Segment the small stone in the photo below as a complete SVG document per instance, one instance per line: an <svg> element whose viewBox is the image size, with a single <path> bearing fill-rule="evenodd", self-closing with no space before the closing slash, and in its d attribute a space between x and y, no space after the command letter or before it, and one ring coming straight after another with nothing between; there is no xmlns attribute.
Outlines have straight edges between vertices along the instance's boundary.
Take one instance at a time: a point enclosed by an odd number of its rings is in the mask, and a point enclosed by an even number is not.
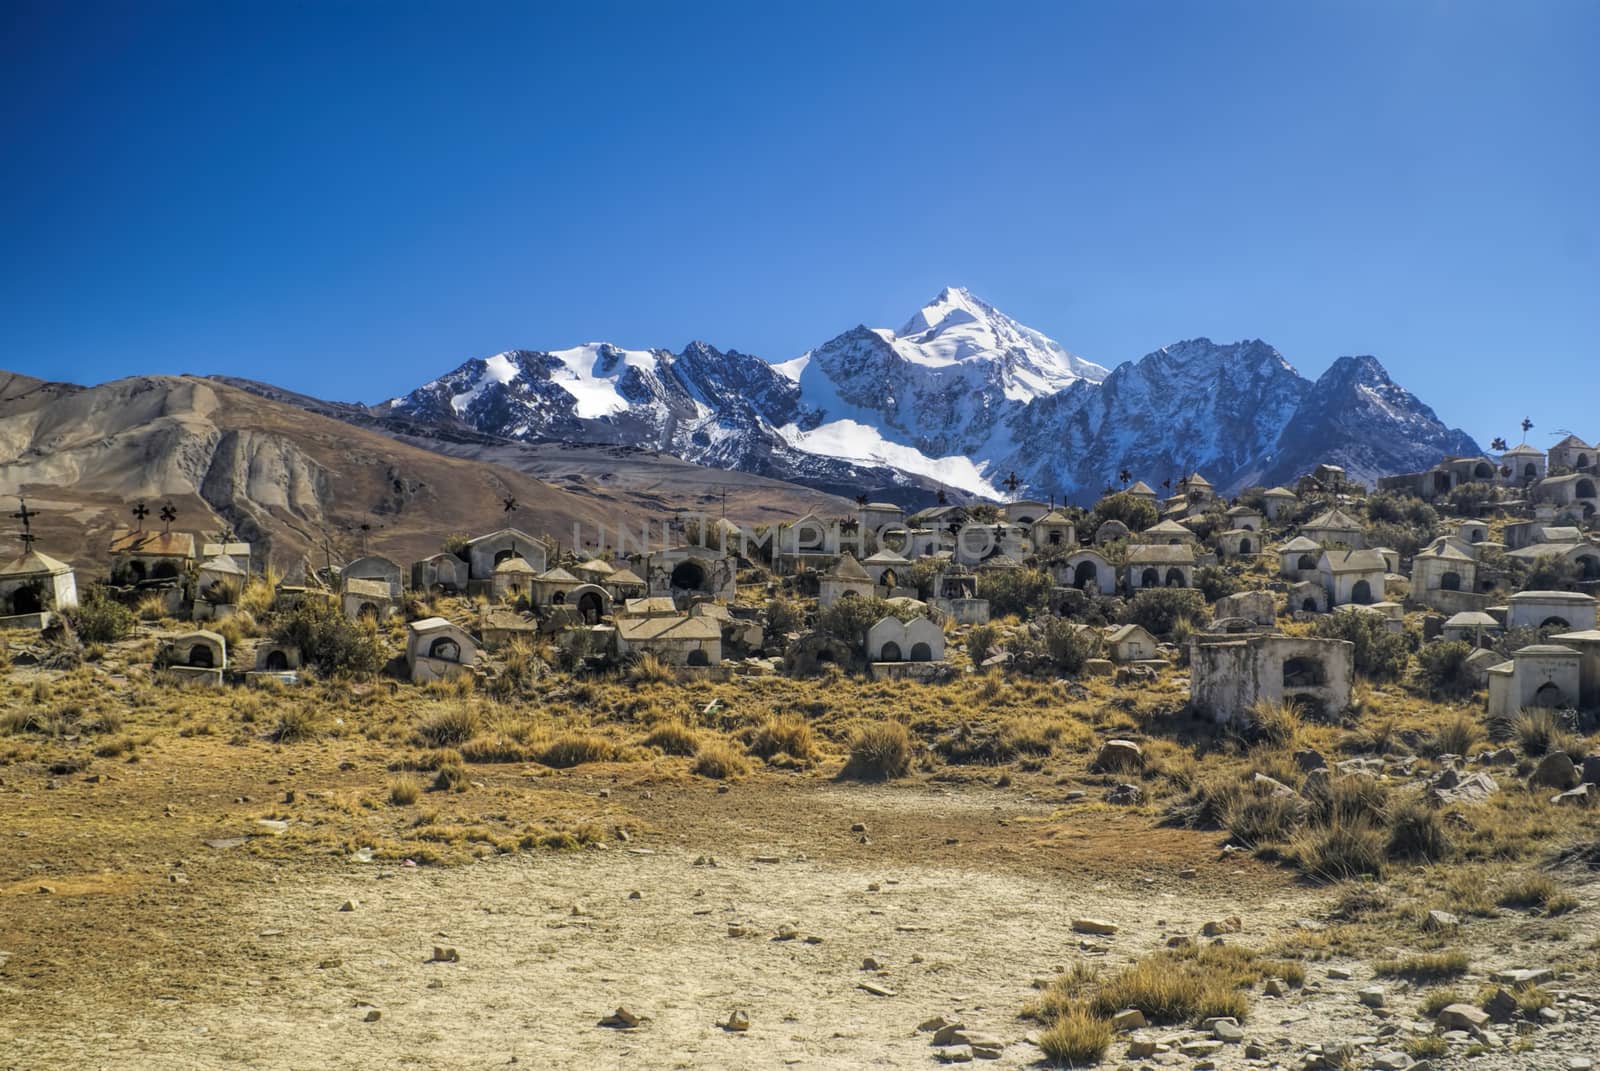
<svg viewBox="0 0 1600 1071"><path fill-rule="evenodd" d="M1213 1036L1218 1040L1228 1043L1237 1043L1243 1040L1243 1031L1235 1021L1225 1019L1217 1022L1212 1026Z"/></svg>
<svg viewBox="0 0 1600 1071"><path fill-rule="evenodd" d="M631 890L628 896L628 900L642 900L642 895L639 890Z"/></svg>
<svg viewBox="0 0 1600 1071"><path fill-rule="evenodd" d="M872 892L876 892L881 891L881 884L877 882L872 882L867 885L867 891Z"/></svg>
<svg viewBox="0 0 1600 1071"><path fill-rule="evenodd" d="M1309 772L1316 769L1328 769L1328 763L1324 756L1315 750L1311 749L1301 749L1294 752L1292 757L1298 767L1304 772Z"/></svg>
<svg viewBox="0 0 1600 1071"><path fill-rule="evenodd" d="M883 969L882 965L879 960L872 956L868 956L863 958L861 969L868 971L879 971Z"/></svg>
<svg viewBox="0 0 1600 1071"><path fill-rule="evenodd" d="M893 989L870 982L860 982L857 987L872 995L884 997L892 997L897 994Z"/></svg>
<svg viewBox="0 0 1600 1071"><path fill-rule="evenodd" d="M381 1019L381 1012L376 1008L368 1010L363 1020L368 1023L376 1022Z"/></svg>
<svg viewBox="0 0 1600 1071"><path fill-rule="evenodd" d="M1118 925L1107 921L1090 918L1080 918L1072 920L1071 927L1074 932L1106 936L1114 935L1118 930Z"/></svg>
<svg viewBox="0 0 1600 1071"><path fill-rule="evenodd" d="M916 1028L917 1032L936 1032L950 1026L958 1026L962 1024L952 1022L941 1016L936 1016L918 1024Z"/></svg>
<svg viewBox="0 0 1600 1071"><path fill-rule="evenodd" d="M749 1030L750 1021L746 1012L737 1008L730 1015L726 1022L722 1024L724 1030L731 1032L745 1032Z"/></svg>
<svg viewBox="0 0 1600 1071"><path fill-rule="evenodd" d="M1153 1040L1134 1040L1129 1043L1127 1051L1128 1057L1134 1059L1144 1059L1155 1055L1157 1050L1157 1043Z"/></svg>
<svg viewBox="0 0 1600 1071"><path fill-rule="evenodd" d="M1183 1055L1193 1057L1207 1057L1221 1050L1224 1046L1223 1042L1216 1040L1197 1040L1181 1044L1178 1051Z"/></svg>
<svg viewBox="0 0 1600 1071"><path fill-rule="evenodd" d="M619 1006L612 1014L600 1020L600 1025L616 1028L625 1029L637 1028L643 1020L624 1006Z"/></svg>
<svg viewBox="0 0 1600 1071"><path fill-rule="evenodd" d="M750 931L744 925L738 924L730 924L727 929L729 938L738 938L746 936Z"/></svg>
<svg viewBox="0 0 1600 1071"><path fill-rule="evenodd" d="M355 911L358 905L357 900L349 899L342 903L338 910L341 912L351 912Z"/></svg>
<svg viewBox="0 0 1600 1071"><path fill-rule="evenodd" d="M335 958L323 959L318 964L318 969L333 969L342 966L342 960Z"/></svg>
<svg viewBox="0 0 1600 1071"><path fill-rule="evenodd" d="M457 963L460 959L458 951L454 947L434 946L432 952L431 962L452 963Z"/></svg>
<svg viewBox="0 0 1600 1071"><path fill-rule="evenodd" d="M1361 989L1358 994L1358 998L1361 1004L1371 1008L1384 1008L1386 1000L1386 992L1384 987L1379 984Z"/></svg>
<svg viewBox="0 0 1600 1071"><path fill-rule="evenodd" d="M1209 921L1202 926L1202 936L1212 937L1225 934L1239 933L1242 929L1242 921L1235 915L1222 920Z"/></svg>
<svg viewBox="0 0 1600 1071"><path fill-rule="evenodd" d="M1338 967L1333 967L1328 969L1327 976L1330 980L1347 980L1351 979L1352 975L1351 971L1347 969Z"/></svg>
<svg viewBox="0 0 1600 1071"><path fill-rule="evenodd" d="M1565 1066L1567 1071L1594 1071L1595 1066L1592 1060L1586 1057L1574 1056L1567 1059Z"/></svg>
<svg viewBox="0 0 1600 1071"><path fill-rule="evenodd" d="M1554 979L1554 972L1547 968L1527 969L1515 968L1491 972L1489 979L1493 982L1514 987L1546 984Z"/></svg>
<svg viewBox="0 0 1600 1071"><path fill-rule="evenodd" d="M973 1059L973 1053L971 1049L964 1047L943 1050L936 1054L936 1058L939 1062L948 1064L961 1063L970 1063Z"/></svg>
<svg viewBox="0 0 1600 1071"><path fill-rule="evenodd" d="M1438 932L1454 930L1459 926L1459 917L1452 913L1440 910L1430 910L1423 922L1423 929L1432 932Z"/></svg>
<svg viewBox="0 0 1600 1071"><path fill-rule="evenodd" d="M1105 801L1114 805L1129 806L1139 805L1143 800L1144 796L1142 789L1137 785L1126 783L1117 785L1106 794Z"/></svg>
<svg viewBox="0 0 1600 1071"><path fill-rule="evenodd" d="M1147 1023L1145 1016L1140 1009L1130 1008L1116 1013L1112 1019L1113 1030L1120 1032L1133 1030L1145 1027Z"/></svg>
<svg viewBox="0 0 1600 1071"><path fill-rule="evenodd" d="M850 826L850 831L854 833L867 833L867 828L864 822L855 822Z"/></svg>
<svg viewBox="0 0 1600 1071"><path fill-rule="evenodd" d="M781 862L780 857L773 855L763 855L754 857L754 862L761 864L777 864Z"/></svg>
<svg viewBox="0 0 1600 1071"><path fill-rule="evenodd" d="M775 940L791 940L796 939L800 935L798 930L792 925L785 923L778 927Z"/></svg>
<svg viewBox="0 0 1600 1071"><path fill-rule="evenodd" d="M1252 1040L1245 1043L1242 1052L1247 1059L1258 1060L1266 1059L1268 1052L1266 1046L1256 1041Z"/></svg>
<svg viewBox="0 0 1600 1071"><path fill-rule="evenodd" d="M1276 978L1268 978L1263 987L1263 991L1265 995L1273 997L1280 998L1285 995L1285 988L1282 982Z"/></svg>
<svg viewBox="0 0 1600 1071"><path fill-rule="evenodd" d="M36 890L38 894L50 895L55 893L56 889L53 885L45 884L38 885Z"/></svg>
<svg viewBox="0 0 1600 1071"><path fill-rule="evenodd" d="M1385 1051L1374 1055L1368 1058L1371 1065L1377 1071L1405 1071L1412 1066L1411 1058L1405 1053L1401 1051Z"/></svg>
<svg viewBox="0 0 1600 1071"><path fill-rule="evenodd" d="M1102 744L1097 754L1093 765L1105 772L1137 771L1144 768L1145 760L1140 746L1133 741L1122 739L1111 739Z"/></svg>
<svg viewBox="0 0 1600 1071"><path fill-rule="evenodd" d="M1178 873L1178 878L1188 880L1196 878L1197 874L1197 870L1192 867L1181 869Z"/></svg>

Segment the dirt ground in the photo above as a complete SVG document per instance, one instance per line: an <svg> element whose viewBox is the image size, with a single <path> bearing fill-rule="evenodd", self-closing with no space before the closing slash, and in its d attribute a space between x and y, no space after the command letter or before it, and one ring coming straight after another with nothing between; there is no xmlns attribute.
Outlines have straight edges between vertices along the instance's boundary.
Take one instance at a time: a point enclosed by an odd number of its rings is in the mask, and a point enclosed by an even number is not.
<svg viewBox="0 0 1600 1071"><path fill-rule="evenodd" d="M1002 1067L1038 1060L1017 1009L1034 993L1032 982L1077 957L1124 959L1223 915L1244 912L1260 937L1316 909L1319 895L1257 861L1219 858L1216 835L1149 829L1144 818L977 784L858 785L766 774L720 792L713 783L667 784L623 773L565 775L563 789L638 816L645 832L605 850L517 854L450 869L345 860L284 862L252 855L226 838L255 831L243 815L98 854L100 868L72 869L73 842L25 877L8 862L0 886L1 1030L11 1037L0 1067L483 1067L519 1064L558 1067L928 1066L932 1051L916 1024L939 1013L1010 1041ZM90 807L100 786L73 782L18 802ZM1074 935L1070 922L1087 914L1121 926L1112 939ZM646 1019L636 1031L597 1026L619 1004ZM14 844L33 840L13 807L2 831ZM747 1034L719 1027L736 1007L751 1016ZM436 944L458 949L459 963L426 963ZM859 987L866 981L893 992L882 997ZM800 936L775 940L785 924Z"/></svg>

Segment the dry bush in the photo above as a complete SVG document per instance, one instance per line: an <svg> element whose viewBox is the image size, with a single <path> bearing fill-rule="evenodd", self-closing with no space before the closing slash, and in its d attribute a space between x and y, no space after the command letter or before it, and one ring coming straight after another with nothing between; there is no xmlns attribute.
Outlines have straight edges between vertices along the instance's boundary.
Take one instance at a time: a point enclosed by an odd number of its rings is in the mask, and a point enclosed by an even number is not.
<svg viewBox="0 0 1600 1071"><path fill-rule="evenodd" d="M468 771L463 763L459 759L440 763L437 767L431 789L435 791L465 792L469 785Z"/></svg>
<svg viewBox="0 0 1600 1071"><path fill-rule="evenodd" d="M1255 850L1285 843L1293 837L1305 817L1305 805L1299 798L1277 794L1262 786L1253 786L1247 789L1240 785L1236 792L1226 796L1221 804L1220 817L1221 823L1235 840Z"/></svg>
<svg viewBox="0 0 1600 1071"><path fill-rule="evenodd" d="M687 756L695 755L700 745L698 734L693 730L677 722L663 722L655 726L642 742L645 746L654 748L668 755Z"/></svg>
<svg viewBox="0 0 1600 1071"><path fill-rule="evenodd" d="M618 747L611 741L595 734L566 733L559 736L546 747L538 758L542 764L555 768L567 768L587 763L614 761L619 757Z"/></svg>
<svg viewBox="0 0 1600 1071"><path fill-rule="evenodd" d="M902 777L909 773L912 755L912 741L906 726L896 721L883 721L869 724L858 729L853 736L850 745L850 757L843 772L845 776L865 780L880 780Z"/></svg>
<svg viewBox="0 0 1600 1071"><path fill-rule="evenodd" d="M1482 736L1482 730L1477 720L1466 715L1459 715L1435 728L1431 736L1429 748L1435 755L1446 754L1453 754L1466 757Z"/></svg>
<svg viewBox="0 0 1600 1071"><path fill-rule="evenodd" d="M710 778L724 780L743 776L749 772L749 764L741 753L723 740L715 739L701 744L691 769L693 773Z"/></svg>
<svg viewBox="0 0 1600 1071"><path fill-rule="evenodd" d="M457 747L477 735L481 725L481 719L477 710L468 703L459 702L436 714L418 726L415 735L417 745L436 748Z"/></svg>
<svg viewBox="0 0 1600 1071"><path fill-rule="evenodd" d="M785 714L767 716L751 735L749 747L752 753L765 760L770 761L783 754L806 763L815 762L819 756L819 751L809 723L801 714Z"/></svg>
<svg viewBox="0 0 1600 1071"><path fill-rule="evenodd" d="M1558 751L1566 751L1575 762L1581 762L1587 750L1584 740L1565 727L1554 711L1544 708L1524 709L1515 719L1513 725L1514 733L1523 752L1530 757L1539 757Z"/></svg>
<svg viewBox="0 0 1600 1071"><path fill-rule="evenodd" d="M1514 878L1499 890L1496 900L1499 906L1513 908L1539 908L1545 915L1554 916L1568 912L1579 906L1577 900L1567 893L1549 876L1541 874L1525 874Z"/></svg>
<svg viewBox="0 0 1600 1071"><path fill-rule="evenodd" d="M1204 945L1164 951L1138 961L1098 985L1088 1007L1105 1019L1126 1008L1138 1008L1152 1023L1173 1024L1229 1015L1242 1020L1248 1012L1248 997L1242 988L1270 976L1298 986L1304 979L1304 967L1294 962L1266 959L1251 949L1232 945Z"/></svg>
<svg viewBox="0 0 1600 1071"><path fill-rule="evenodd" d="M1299 739L1303 725L1298 709L1293 702L1273 702L1259 700L1247 711L1245 723L1246 738L1253 744L1264 744L1280 748L1292 748Z"/></svg>

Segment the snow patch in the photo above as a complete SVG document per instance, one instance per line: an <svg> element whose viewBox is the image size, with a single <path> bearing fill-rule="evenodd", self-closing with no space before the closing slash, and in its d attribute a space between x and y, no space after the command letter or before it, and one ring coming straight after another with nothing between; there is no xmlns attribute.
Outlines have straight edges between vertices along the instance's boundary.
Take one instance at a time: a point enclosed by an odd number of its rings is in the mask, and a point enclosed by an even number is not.
<svg viewBox="0 0 1600 1071"><path fill-rule="evenodd" d="M868 464L885 465L910 473L927 476L949 486L978 495L999 499L1001 494L983 475L983 468L964 456L931 458L912 447L885 439L877 428L854 420L844 419L823 424L809 431L802 431L793 423L774 429L786 442L797 450L812 454Z"/></svg>

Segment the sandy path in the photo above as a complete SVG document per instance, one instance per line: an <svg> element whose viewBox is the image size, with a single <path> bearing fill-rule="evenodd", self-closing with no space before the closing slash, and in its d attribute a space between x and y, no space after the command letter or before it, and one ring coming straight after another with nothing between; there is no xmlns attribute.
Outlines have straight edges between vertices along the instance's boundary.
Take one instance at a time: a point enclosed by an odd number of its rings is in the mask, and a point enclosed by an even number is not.
<svg viewBox="0 0 1600 1071"><path fill-rule="evenodd" d="M513 857L448 871L352 864L344 874L286 875L206 937L215 947L194 948L194 989L112 1009L97 1006L92 985L74 996L78 1014L35 1025L14 1040L0 1066L359 1068L587 1067L928 1067L933 1053L914 1024L936 1014L953 1015L1010 1043L999 1067L1025 1066L1039 1057L1016 1014L1034 978L1083 953L1069 923L1076 913L1109 918L1125 927L1107 946L1114 960L1153 947L1168 932L1193 932L1225 907L1187 887L1143 892L1059 875L1042 880L944 867L834 865L787 855L776 865L723 857L717 867L695 866L693 853L669 849ZM1309 909L1309 896L1248 910L1256 937ZM595 1021L620 1004L650 1019L636 1032L600 1028ZM749 1034L729 1034L717 1026L735 1006L749 1011ZM459 949L460 964L424 963L436 943ZM771 939L785 922L823 942ZM885 998L857 988L867 979L896 991ZM885 964L882 975L860 969L867 954ZM751 936L728 937L732 922L750 926ZM381 1011L379 1022L364 1022L368 1004Z"/></svg>

